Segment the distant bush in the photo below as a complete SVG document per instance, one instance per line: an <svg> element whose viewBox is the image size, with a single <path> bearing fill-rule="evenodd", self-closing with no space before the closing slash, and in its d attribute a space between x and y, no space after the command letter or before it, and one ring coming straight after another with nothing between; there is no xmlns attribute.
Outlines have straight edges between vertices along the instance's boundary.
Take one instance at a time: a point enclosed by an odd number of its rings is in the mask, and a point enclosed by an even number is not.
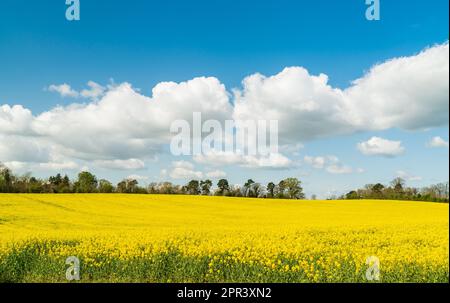
<svg viewBox="0 0 450 303"><path fill-rule="evenodd" d="M436 202L442 202L449 203L449 183L447 182L437 184L426 187L420 189L412 187L405 187L405 181L401 178L396 178L387 186L379 183L375 184L367 184L364 188L350 191L345 195L340 198L343 199L376 199L399 200L423 201Z"/></svg>

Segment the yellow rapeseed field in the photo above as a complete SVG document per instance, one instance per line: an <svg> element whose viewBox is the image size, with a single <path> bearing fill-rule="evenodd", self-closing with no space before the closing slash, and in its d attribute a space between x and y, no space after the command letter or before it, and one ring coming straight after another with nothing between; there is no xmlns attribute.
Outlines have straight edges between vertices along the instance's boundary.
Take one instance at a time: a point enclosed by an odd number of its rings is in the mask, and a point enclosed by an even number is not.
<svg viewBox="0 0 450 303"><path fill-rule="evenodd" d="M65 281L66 257L75 256L81 260L81 282L312 282L366 282L367 258L373 255L380 260L380 282L449 282L449 204L373 200L335 201L305 201L189 196L98 194L0 194L0 281L17 282L48 282Z"/></svg>

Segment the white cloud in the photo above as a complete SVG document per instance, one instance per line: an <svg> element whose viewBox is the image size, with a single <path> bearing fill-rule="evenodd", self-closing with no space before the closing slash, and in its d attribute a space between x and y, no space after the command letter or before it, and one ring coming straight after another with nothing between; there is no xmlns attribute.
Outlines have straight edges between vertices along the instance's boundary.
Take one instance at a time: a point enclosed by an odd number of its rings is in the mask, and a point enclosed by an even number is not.
<svg viewBox="0 0 450 303"><path fill-rule="evenodd" d="M304 162L314 168L319 169L325 169L328 173L333 174L350 174L354 172L354 169L350 166L342 164L338 157L332 155L327 156L319 156L315 157L311 156L304 156ZM355 171L360 173L364 172L360 168Z"/></svg>
<svg viewBox="0 0 450 303"><path fill-rule="evenodd" d="M291 154L294 156L299 156L300 154L300 150L304 148L304 145L301 143L297 143L293 144L288 144L282 145L279 147L280 151L286 153Z"/></svg>
<svg viewBox="0 0 450 303"><path fill-rule="evenodd" d="M404 171L400 170L396 172L397 177L399 177L407 181L421 181L422 179L423 178L419 176L415 176L408 173Z"/></svg>
<svg viewBox="0 0 450 303"><path fill-rule="evenodd" d="M34 162L13 161L9 161L4 163L6 166L14 171L22 171L22 172L30 170L33 171L39 171L43 170L48 171L61 171L74 170L79 168L78 164L72 161L60 162L44 162L40 163Z"/></svg>
<svg viewBox="0 0 450 303"><path fill-rule="evenodd" d="M235 99L235 109L232 117L237 120L279 120L280 144L290 144L322 137L328 135L342 134L351 132L352 127L347 121L342 108L343 100L343 92L328 85L328 77L323 74L316 76L310 75L307 70L301 67L285 68L280 74L269 77L257 74L245 78L242 84L244 89L234 91Z"/></svg>
<svg viewBox="0 0 450 303"><path fill-rule="evenodd" d="M54 162L40 163L39 166L41 169L50 170L54 170L58 171L63 170L74 170L79 168L78 164L73 161L67 161L65 162Z"/></svg>
<svg viewBox="0 0 450 303"><path fill-rule="evenodd" d="M170 170L162 169L160 174L162 178L168 175L173 179L181 179L185 180L190 179L201 179L205 176L209 178L214 178L214 179L226 177L226 173L220 170L215 170L204 173L195 169L195 165L190 162L186 161L173 161Z"/></svg>
<svg viewBox="0 0 450 303"><path fill-rule="evenodd" d="M203 178L203 173L200 171L194 171L182 168L175 168L170 172L169 176L173 179L199 179Z"/></svg>
<svg viewBox="0 0 450 303"><path fill-rule="evenodd" d="M145 176L133 174L127 177L127 179L141 181L148 181L149 179L149 177L147 176Z"/></svg>
<svg viewBox="0 0 450 303"><path fill-rule="evenodd" d="M325 157L318 156L318 157L305 156L304 158L304 162L310 165L315 168L320 169L322 169L324 166L326 161Z"/></svg>
<svg viewBox="0 0 450 303"><path fill-rule="evenodd" d="M253 168L260 168L283 169L291 168L296 165L292 160L279 153L272 153L267 156L259 156L245 155L233 152L211 151L205 154L194 156L194 161L198 163L210 165L214 166L231 165L237 165L242 167Z"/></svg>
<svg viewBox="0 0 450 303"><path fill-rule="evenodd" d="M378 137L373 137L367 141L356 144L358 149L362 154L369 156L374 156L393 157L398 156L404 153L405 149L402 145L400 141L393 141L385 139Z"/></svg>
<svg viewBox="0 0 450 303"><path fill-rule="evenodd" d="M281 151L298 156L299 142L361 131L396 128L412 130L448 125L448 88L449 77L448 62L449 44L445 43L425 50L415 56L396 58L374 66L368 73L344 90L330 86L326 74L312 75L303 67L290 67L271 77L255 74L243 79L243 88L234 90L233 100L219 79L202 77L179 83L163 81L154 87L151 96L144 95L127 83L104 86L90 81L87 88L78 93L67 84L52 85L47 89L68 97L83 97L92 99L85 104L73 104L63 107L59 106L37 115L19 105L0 105L0 140L9 144L0 144L0 160L9 162L58 163L83 161L116 169L132 169L142 167L145 160L160 152L170 139L169 126L176 119L191 121L193 112L201 112L203 120L248 119L279 120L280 139ZM228 154L209 154L193 159L197 162L226 165L233 164L246 167L289 168L296 164L283 154L273 154L268 157L243 156ZM363 145L363 149L367 147L369 154L395 155L404 147L398 146L385 152L382 147ZM129 165L130 158L142 161ZM55 154L64 160L54 161Z"/></svg>
<svg viewBox="0 0 450 303"><path fill-rule="evenodd" d="M349 88L342 90L329 85L327 76L323 74L315 76L302 67L290 67L271 77L256 74L243 79L243 90L235 90L235 105L234 118L243 120L254 119L278 119L282 144L310 140L344 134L350 134L358 131L383 130L394 128L413 130L440 126L448 124L449 70L449 44L445 43L425 50L417 55L392 59L372 67L366 75L354 81Z"/></svg>
<svg viewBox="0 0 450 303"><path fill-rule="evenodd" d="M156 153L160 152L163 144L167 144L171 136L169 129L171 122L177 119L192 120L192 111L201 112L205 120L214 119L221 121L231 116L232 107L224 86L216 78L197 78L183 83L163 82L154 87L152 97L143 96L128 83L108 87L101 99L85 104L73 104L66 107L58 107L36 116L32 115L31 111L20 106L4 105L0 107L0 140L9 144L0 144L0 161L48 162L49 150L57 151L61 157L73 160L90 161L96 165L113 169L138 169L143 167L143 161L154 157ZM98 97L103 88L90 81L91 90L83 94L92 98Z"/></svg>
<svg viewBox="0 0 450 303"><path fill-rule="evenodd" d="M173 179L202 179L204 174L200 171L196 171L193 164L189 162L185 161L174 161L176 162L172 162L172 168L170 172L169 171L169 176Z"/></svg>
<svg viewBox="0 0 450 303"><path fill-rule="evenodd" d="M51 92L56 92L62 97L79 98L77 97L89 98L93 100L96 100L103 95L107 88L93 81L89 81L87 84L88 88L84 89L79 92L75 90L69 85L65 83L58 85L52 84L46 89Z"/></svg>
<svg viewBox="0 0 450 303"><path fill-rule="evenodd" d="M228 175L223 171L219 170L215 170L213 171L207 172L206 175L208 178L218 179L219 178L224 178Z"/></svg>
<svg viewBox="0 0 450 303"><path fill-rule="evenodd" d="M433 137L428 144L429 147L436 148L449 148L449 142L444 140L444 139L438 136L434 137Z"/></svg>
<svg viewBox="0 0 450 303"><path fill-rule="evenodd" d="M130 159L124 160L119 159L111 160L100 160L94 161L94 164L100 167L107 168L107 169L128 170L137 170L145 168L145 164L142 160L138 159L132 159L134 158Z"/></svg>
<svg viewBox="0 0 450 303"><path fill-rule="evenodd" d="M345 107L348 111L348 116L356 128L364 130L370 129L381 130L393 128L412 130L441 126L448 124L449 118L449 42L426 49L415 56L395 58L374 66L365 76L355 81L351 87L345 91Z"/></svg>
<svg viewBox="0 0 450 303"><path fill-rule="evenodd" d="M28 163L19 161L11 161L3 163L6 167L14 171L22 170L28 166Z"/></svg>
<svg viewBox="0 0 450 303"><path fill-rule="evenodd" d="M336 164L332 164L326 168L327 172L331 173L332 174L349 174L353 173L353 171L352 167L344 165Z"/></svg>
<svg viewBox="0 0 450 303"><path fill-rule="evenodd" d="M71 88L71 86L65 83L64 84L58 85L51 85L48 87L48 91L53 92L55 92L61 95L61 97L70 97L75 98L79 96L79 93Z"/></svg>
<svg viewBox="0 0 450 303"><path fill-rule="evenodd" d="M187 161L182 160L180 161L173 161L172 163L172 167L177 168L181 168L193 170L194 169L194 165L191 163Z"/></svg>
<svg viewBox="0 0 450 303"><path fill-rule="evenodd" d="M0 132L0 161L7 162L7 161L32 162L46 162L51 161L51 151L49 146L46 146L45 141L38 137L17 136L9 135L2 135Z"/></svg>
<svg viewBox="0 0 450 303"><path fill-rule="evenodd" d="M31 111L27 109L20 105L8 106L10 105L2 105L0 108L0 135L5 134L13 134L26 135L32 133L31 127L31 123L33 118Z"/></svg>
<svg viewBox="0 0 450 303"><path fill-rule="evenodd" d="M106 89L106 88L95 82L91 81L88 82L89 89L85 89L81 91L80 95L85 98L90 98L96 100L100 97L103 96Z"/></svg>
<svg viewBox="0 0 450 303"><path fill-rule="evenodd" d="M259 157L251 156L243 156L243 162L242 166L252 168L264 168L283 169L295 167L295 163L291 160L283 155L279 153L272 153L268 156L263 156Z"/></svg>

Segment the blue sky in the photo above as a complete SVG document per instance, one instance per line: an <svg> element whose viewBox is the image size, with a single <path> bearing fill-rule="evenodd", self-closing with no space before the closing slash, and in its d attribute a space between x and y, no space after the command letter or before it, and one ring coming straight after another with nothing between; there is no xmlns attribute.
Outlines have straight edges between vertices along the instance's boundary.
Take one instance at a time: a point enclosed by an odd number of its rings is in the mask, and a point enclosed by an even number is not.
<svg viewBox="0 0 450 303"><path fill-rule="evenodd" d="M112 79L117 83L129 82L144 95L151 96L153 87L163 81L180 82L203 76L218 78L230 93L233 88L242 89L241 81L247 76L257 73L270 76L280 73L285 67L302 66L312 75L327 74L331 86L342 89L349 87L352 81L363 76L374 65L395 57L415 55L427 47L448 42L448 0L425 1L411 0L381 1L381 21L370 22L365 19L365 0L337 1L324 0L306 1L221 1L217 0L181 1L133 1L81 0L81 21L69 22L65 19L65 0L20 1L4 0L0 2L0 104L20 105L32 111L35 116L50 110L56 106L88 101L73 100L48 91L48 86L66 83L79 92L89 80L105 85ZM304 180L306 192L325 195L333 191L341 192L356 186L379 181L387 182L400 171L409 174L413 186L448 180L448 148L430 148L425 145L434 137L439 136L448 142L448 114L446 123L414 130L391 127L375 130L356 131L348 134L301 142L304 146L293 159L303 160L304 156L335 155L345 164L364 169L364 173L337 175L309 167L304 163L290 170L251 169L238 167L220 167L234 183L241 183L249 176L264 183L271 180L294 175ZM396 158L368 157L357 150L356 144L375 136L402 142L406 152ZM119 171L90 168L96 172L117 181L122 176L135 174L149 176L148 181L153 180L176 159L169 155L159 155L158 160L137 171ZM50 171L36 171L45 176ZM68 174L75 175L77 171L67 170ZM4 136L3 146L8 144Z"/></svg>

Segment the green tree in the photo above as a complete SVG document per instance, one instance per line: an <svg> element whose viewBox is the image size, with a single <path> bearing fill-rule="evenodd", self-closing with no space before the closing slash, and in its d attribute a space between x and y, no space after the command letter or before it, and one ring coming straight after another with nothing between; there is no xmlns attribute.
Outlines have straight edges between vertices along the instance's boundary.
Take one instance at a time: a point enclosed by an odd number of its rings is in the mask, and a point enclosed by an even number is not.
<svg viewBox="0 0 450 303"><path fill-rule="evenodd" d="M116 187L116 191L119 193L126 193L127 191L127 184L125 180L123 180L119 182Z"/></svg>
<svg viewBox="0 0 450 303"><path fill-rule="evenodd" d="M208 180L201 181L200 184L201 190L203 195L209 195L211 191L212 183L212 181L208 179Z"/></svg>
<svg viewBox="0 0 450 303"><path fill-rule="evenodd" d="M384 188L386 187L380 183L378 183L374 185L373 186L371 189L373 194L375 198L382 198Z"/></svg>
<svg viewBox="0 0 450 303"><path fill-rule="evenodd" d="M139 192L138 181L134 179L128 179L126 180L127 186L127 192L130 193L137 193Z"/></svg>
<svg viewBox="0 0 450 303"><path fill-rule="evenodd" d="M251 187L251 193L252 197L259 198L259 197L263 197L265 193L265 188L259 183L254 183Z"/></svg>
<svg viewBox="0 0 450 303"><path fill-rule="evenodd" d="M164 182L160 184L159 185L159 193L162 194L178 194L178 191L175 185L170 182Z"/></svg>
<svg viewBox="0 0 450 303"><path fill-rule="evenodd" d="M396 194L401 196L403 194L403 190L405 186L405 180L399 177L398 177L391 181L391 185L393 188Z"/></svg>
<svg viewBox="0 0 450 303"><path fill-rule="evenodd" d="M120 182L117 185L116 191L120 193L138 193L142 192L142 190L139 186L138 188L138 181L134 179L125 179Z"/></svg>
<svg viewBox="0 0 450 303"><path fill-rule="evenodd" d="M97 192L97 188L98 182L96 176L90 173L91 172L83 171L85 172L80 172L78 175L78 179L75 183L75 191L79 193L92 193Z"/></svg>
<svg viewBox="0 0 450 303"><path fill-rule="evenodd" d="M29 182L29 192L32 193L41 193L44 191L43 186L43 182L40 180L34 177L30 177Z"/></svg>
<svg viewBox="0 0 450 303"><path fill-rule="evenodd" d="M48 180L50 186L49 190L53 193L57 193L61 192L61 187L63 180L62 176L59 173L55 176L50 176Z"/></svg>
<svg viewBox="0 0 450 303"><path fill-rule="evenodd" d="M60 185L59 191L62 193L68 193L72 192L71 183L69 178L66 174L62 179L62 181Z"/></svg>
<svg viewBox="0 0 450 303"><path fill-rule="evenodd" d="M99 185L98 188L100 193L110 193L114 192L114 187L111 182L107 181L109 180L102 179L99 181Z"/></svg>
<svg viewBox="0 0 450 303"><path fill-rule="evenodd" d="M223 195L227 195L230 189L230 187L228 181L229 180L224 179L220 179L218 182L217 187L218 185L218 194Z"/></svg>
<svg viewBox="0 0 450 303"><path fill-rule="evenodd" d="M284 180L284 184L286 188L286 191L288 198L293 199L304 199L305 197L304 192L303 194L303 189L301 186L301 181L300 181L296 178L288 178Z"/></svg>
<svg viewBox="0 0 450 303"><path fill-rule="evenodd" d="M282 199L286 198L286 187L285 180L281 180L277 186L276 185L275 192L275 197L278 198Z"/></svg>
<svg viewBox="0 0 450 303"><path fill-rule="evenodd" d="M244 188L244 196L249 197L254 196L252 189L253 184L256 182L251 179L249 179L244 185L243 190Z"/></svg>
<svg viewBox="0 0 450 303"><path fill-rule="evenodd" d="M345 197L347 198L345 199L359 199L358 193L355 191L349 191L351 192L347 193Z"/></svg>
<svg viewBox="0 0 450 303"><path fill-rule="evenodd" d="M187 193L191 195L196 195L200 194L201 191L200 186L200 182L197 180L191 180L186 186Z"/></svg>
<svg viewBox="0 0 450 303"><path fill-rule="evenodd" d="M0 192L12 192L13 190L13 176L11 170L0 162Z"/></svg>
<svg viewBox="0 0 450 303"><path fill-rule="evenodd" d="M267 186L267 190L268 194L266 195L270 198L273 198L274 197L276 185L272 182L269 182Z"/></svg>

